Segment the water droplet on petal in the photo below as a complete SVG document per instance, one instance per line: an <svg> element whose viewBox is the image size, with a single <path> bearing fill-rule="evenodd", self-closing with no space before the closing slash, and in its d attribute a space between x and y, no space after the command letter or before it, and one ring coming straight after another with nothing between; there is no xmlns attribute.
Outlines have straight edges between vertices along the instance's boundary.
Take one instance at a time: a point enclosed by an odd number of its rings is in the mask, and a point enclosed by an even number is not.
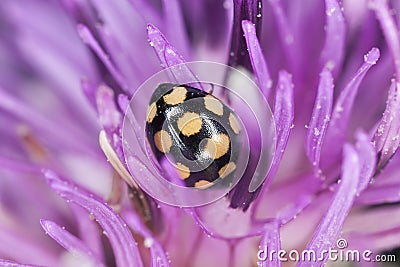
<svg viewBox="0 0 400 267"><path fill-rule="evenodd" d="M154 240L151 238L145 238L144 241L144 246L148 248L152 247Z"/></svg>

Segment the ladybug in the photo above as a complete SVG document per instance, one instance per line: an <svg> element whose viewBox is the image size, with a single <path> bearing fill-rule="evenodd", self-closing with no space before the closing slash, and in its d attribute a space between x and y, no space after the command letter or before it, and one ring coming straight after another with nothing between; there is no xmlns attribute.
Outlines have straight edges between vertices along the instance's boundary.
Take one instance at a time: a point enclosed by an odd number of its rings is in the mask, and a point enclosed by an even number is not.
<svg viewBox="0 0 400 267"><path fill-rule="evenodd" d="M192 187L205 189L213 185L218 178L222 178L222 184L228 184L237 167L237 153L233 153L232 145L240 145L239 134L241 130L236 114L220 100L211 94L191 86L168 83L163 83L158 86L151 97L146 115L146 137L152 151L158 162L165 156L170 159L179 176L179 180L187 187Z"/></svg>

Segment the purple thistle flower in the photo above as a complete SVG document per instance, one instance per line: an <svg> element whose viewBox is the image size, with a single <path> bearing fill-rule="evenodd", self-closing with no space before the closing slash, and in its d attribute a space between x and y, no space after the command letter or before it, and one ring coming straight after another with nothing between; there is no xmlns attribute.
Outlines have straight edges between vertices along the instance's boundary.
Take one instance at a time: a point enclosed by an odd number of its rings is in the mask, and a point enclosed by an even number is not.
<svg viewBox="0 0 400 267"><path fill-rule="evenodd" d="M335 260L327 251L367 253L369 259L394 255L400 246L400 197L399 168L400 100L399 96L400 58L400 5L397 1L381 0L352 1L348 0L270 1L242 0L225 1L131 0L106 1L94 0L3 0L0 4L0 120L2 127L0 153L0 266L298 266L320 266L328 262L333 266L342 263L358 266L379 266L365 258ZM220 92L220 99L238 113L249 136L249 157L241 178L229 192L201 205L167 205L143 186L143 179L159 194L174 195L168 188L157 188L156 179L174 176L177 172L145 151L142 133L146 122L130 112L132 107L142 114L146 111L132 105L142 86L155 73L166 69L172 80L190 80L196 84L203 73L193 68L193 61L210 61L234 68L237 72L205 72L208 76L235 83L239 72L254 81L258 89L238 93L252 105L238 104L227 90ZM251 109L265 121L255 125L246 114ZM124 135L127 119L135 130L129 138ZM203 194L201 190L194 194L181 193L183 201ZM273 122L260 113L268 109L271 105ZM259 180L253 178L260 168L266 171ZM262 134L271 141L266 147ZM199 89L206 90L206 84L199 84ZM145 104L150 99L138 99Z"/></svg>

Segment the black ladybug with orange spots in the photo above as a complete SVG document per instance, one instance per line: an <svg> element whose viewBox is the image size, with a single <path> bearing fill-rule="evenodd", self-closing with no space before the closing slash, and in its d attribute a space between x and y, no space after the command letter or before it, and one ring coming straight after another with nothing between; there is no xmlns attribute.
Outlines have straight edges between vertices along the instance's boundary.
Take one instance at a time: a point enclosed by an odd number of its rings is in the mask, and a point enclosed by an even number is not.
<svg viewBox="0 0 400 267"><path fill-rule="evenodd" d="M232 145L239 142L240 125L234 112L220 100L210 94L191 86L168 83L164 83L159 85L151 97L146 116L146 134L149 145L158 162L165 156L171 158L179 176L187 187L206 188L211 187L218 178L225 179L234 173L238 156L232 153Z"/></svg>

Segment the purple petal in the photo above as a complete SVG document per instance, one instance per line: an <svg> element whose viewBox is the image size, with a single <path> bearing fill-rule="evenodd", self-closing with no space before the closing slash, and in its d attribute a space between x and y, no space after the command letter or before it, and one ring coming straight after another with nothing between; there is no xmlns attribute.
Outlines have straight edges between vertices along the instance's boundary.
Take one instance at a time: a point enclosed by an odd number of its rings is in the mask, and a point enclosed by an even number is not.
<svg viewBox="0 0 400 267"><path fill-rule="evenodd" d="M381 25L381 27L385 36L386 41L391 52L394 62L395 70L397 79L400 79L400 41L399 30L396 26L396 24L392 16L392 12L389 8L387 0L371 0L371 6L375 11L377 17Z"/></svg>
<svg viewBox="0 0 400 267"><path fill-rule="evenodd" d="M242 20L247 20L252 22L255 24L256 32L259 33L261 25L262 9L262 0L234 0L233 3L234 8L233 17L233 22L231 36L230 52L229 55L228 65L233 67L242 66L250 71L251 71L251 67L250 60L246 46L246 41L243 35L242 24Z"/></svg>
<svg viewBox="0 0 400 267"><path fill-rule="evenodd" d="M99 115L99 119L103 127L110 133L114 131L120 127L122 123L121 113L119 111L116 106L114 96L114 91L110 88L105 85L101 85L98 89L96 97L96 102Z"/></svg>
<svg viewBox="0 0 400 267"><path fill-rule="evenodd" d="M381 120L373 138L376 150L378 153L378 164L377 168L378 170L384 167L388 162L397 150L399 146L400 142L399 133L400 135L400 99L399 92L400 86L397 81L393 80L389 92L386 108L384 112Z"/></svg>
<svg viewBox="0 0 400 267"><path fill-rule="evenodd" d="M81 88L86 97L86 98L94 109L96 108L96 90L96 86L93 84L94 83L86 78L82 78L81 81Z"/></svg>
<svg viewBox="0 0 400 267"><path fill-rule="evenodd" d="M341 6L337 0L325 0L326 25L326 37L324 46L321 53L321 60L322 64L331 70L337 74L340 69L343 58L345 41L346 28Z"/></svg>
<svg viewBox="0 0 400 267"><path fill-rule="evenodd" d="M355 209L346 221L344 228L348 233L352 233L369 234L378 232L383 231L387 231L395 228L399 228L400 220L400 210L398 205L382 205L382 206L370 209Z"/></svg>
<svg viewBox="0 0 400 267"><path fill-rule="evenodd" d="M325 68L320 75L320 81L317 96L315 102L311 119L307 133L306 142L306 149L307 155L315 170L317 170L319 167L320 156L322 144L328 124L330 119L332 107L334 85L333 84L333 79L330 71Z"/></svg>
<svg viewBox="0 0 400 267"><path fill-rule="evenodd" d="M251 22L246 20L242 22L242 26L246 40L250 58L253 70L257 78L258 84L261 89L267 100L270 93L270 89L272 85L272 80L269 73L267 64L263 55L261 47L256 34L256 26Z"/></svg>
<svg viewBox="0 0 400 267"><path fill-rule="evenodd" d="M80 238L92 252L96 255L101 259L104 259L104 252L101 237L98 233L99 233L98 226L96 222L90 218L85 210L79 206L73 205L71 209L74 215L75 220L77 224L78 234Z"/></svg>
<svg viewBox="0 0 400 267"><path fill-rule="evenodd" d="M400 184L386 184L388 185L376 186L371 186L366 190L357 198L356 203L356 204L361 205L378 205L390 203L395 203L400 201Z"/></svg>
<svg viewBox="0 0 400 267"><path fill-rule="evenodd" d="M282 210L281 209L277 215L277 219L278 219L280 224L282 225L286 224L294 219L307 207L311 204L314 198L309 194L305 194L298 196L298 199L294 204L284 208Z"/></svg>
<svg viewBox="0 0 400 267"><path fill-rule="evenodd" d="M55 223L51 221L45 220L41 220L40 222L43 228L49 236L50 236L62 246L67 250L73 254L76 254L80 256L83 256L93 264L96 264L93 266L105 266L98 256L93 253L83 242L66 230Z"/></svg>
<svg viewBox="0 0 400 267"><path fill-rule="evenodd" d="M369 138L365 133L361 132L357 132L356 135L357 140L356 147L357 153L359 157L360 167L361 165L360 173L360 177L358 189L356 194L359 194L367 188L375 171L376 161L376 154L375 149Z"/></svg>
<svg viewBox="0 0 400 267"><path fill-rule="evenodd" d="M121 87L123 89L128 92L128 84L125 78L122 74L116 67L104 50L100 45L92 33L85 25L81 24L80 23L77 27L78 32L81 38L94 52L100 59L105 66L106 66L108 70Z"/></svg>
<svg viewBox="0 0 400 267"><path fill-rule="evenodd" d="M176 0L163 0L164 17L166 26L165 28L168 29L168 33L169 39L173 41L176 47L182 52L184 56L189 56L190 54L189 44L188 40L187 35L185 24L183 20L180 3Z"/></svg>
<svg viewBox="0 0 400 267"><path fill-rule="evenodd" d="M148 24L147 28L147 32L150 43L150 46L152 46L158 57L161 63L165 67L169 67L174 65L181 64L185 62L182 56L176 53L174 48L170 44L165 37L158 28L151 24ZM169 52L173 54L169 60L168 62L166 58L165 58L167 46L171 51Z"/></svg>
<svg viewBox="0 0 400 267"><path fill-rule="evenodd" d="M151 5L148 1L144 0L129 0L130 4L134 7L135 10L139 10L140 11L140 15L142 16L144 21L151 21L157 25L161 23L161 18L158 10Z"/></svg>
<svg viewBox="0 0 400 267"><path fill-rule="evenodd" d="M392 251L394 247L395 248L399 247L400 243L400 229L397 227L394 228L389 230L381 231L368 235L363 236L363 238L371 247L375 248L376 251L383 251L387 250ZM391 253L392 255L394 254L396 258L396 266L398 261L397 257L398 257L396 253Z"/></svg>
<svg viewBox="0 0 400 267"><path fill-rule="evenodd" d="M133 212L123 211L123 217L132 230L136 232L145 238L144 243L145 246L150 248L151 258L151 267L166 267L170 266L170 262L161 245L157 240L148 230L137 215Z"/></svg>
<svg viewBox="0 0 400 267"><path fill-rule="evenodd" d="M6 260L4 260L0 259L0 267L41 267L37 265L31 265L21 264L13 262Z"/></svg>
<svg viewBox="0 0 400 267"><path fill-rule="evenodd" d="M293 123L294 117L294 109L293 88L293 84L291 79L291 75L285 71L281 71L279 74L279 78L276 91L276 97L274 111L274 118L276 126L277 140L276 148L274 158L269 171L266 179L264 183L264 188L268 187L277 172L287 144Z"/></svg>
<svg viewBox="0 0 400 267"><path fill-rule="evenodd" d="M129 106L129 100L128 96L124 94L120 94L119 96L118 94L118 100L117 98L119 108L124 112L125 115L125 110L126 112Z"/></svg>
<svg viewBox="0 0 400 267"><path fill-rule="evenodd" d="M32 235L26 232L22 225L16 229L12 229L6 226L2 223L0 226L0 251L2 256L24 262L34 262L40 264L45 264L51 266L58 266L59 260L57 254L57 250L50 247L46 244L39 242L37 238L32 238Z"/></svg>
<svg viewBox="0 0 400 267"><path fill-rule="evenodd" d="M282 266L282 263L277 256L277 253L274 253L274 257L272 259L268 258L265 260L260 260L260 258L263 259L262 256L264 256L264 257L269 254L272 250L276 252L280 251L281 249L279 227L278 223L274 222L276 223L270 223L270 224L266 226L266 229L261 239L259 249L264 251L265 255L258 255L259 257L259 261L257 266L268 267L266 266L277 267Z"/></svg>
<svg viewBox="0 0 400 267"><path fill-rule="evenodd" d="M10 159L3 156L0 156L0 168L3 170L11 170L18 173L29 174L41 174L40 167L39 167L29 162L25 161L19 161L14 159Z"/></svg>
<svg viewBox="0 0 400 267"><path fill-rule="evenodd" d="M323 152L323 158L330 162L337 160L341 153L342 147L344 143L349 125L349 121L355 98L361 83L368 70L376 63L380 55L379 49L373 47L364 57L364 62L340 94L336 102L332 113L332 117L327 130Z"/></svg>
<svg viewBox="0 0 400 267"><path fill-rule="evenodd" d="M61 148L67 146L73 149L87 153L93 154L92 148L83 144L81 140L77 140L75 136L81 136L73 129L67 126L60 128L58 124L47 117L40 113L32 107L13 96L8 93L2 88L0 88L0 108L15 116L21 120L26 122L34 128L47 139L52 141L53 144L60 144Z"/></svg>
<svg viewBox="0 0 400 267"><path fill-rule="evenodd" d="M318 255L324 255L323 261L318 261L318 264L323 265L327 260L328 255L323 253L322 252L331 248L338 237L345 219L348 214L351 207L356 196L357 189L359 182L360 168L359 159L357 154L353 147L349 145L345 145L344 150L344 160L342 170L342 177L337 191L327 213L320 222L317 229L308 245L306 249L313 251ZM310 266L309 262L300 261L297 266Z"/></svg>
<svg viewBox="0 0 400 267"><path fill-rule="evenodd" d="M53 190L68 201L74 202L88 211L96 220L100 224L104 231L104 234L108 237L115 256L117 266L125 267L126 266L138 267L143 266L137 244L133 238L131 233L122 219L108 206L104 202L93 195L85 191L81 188L66 181L61 180L56 174L51 171L47 170L44 174Z"/></svg>
<svg viewBox="0 0 400 267"><path fill-rule="evenodd" d="M96 30L101 43L119 70L124 76L128 83L130 94L145 80L149 77L154 74L154 69L157 65L155 60L150 57L151 50L146 45L146 34L144 30L146 26L146 21L143 17L142 10L134 8L140 8L140 1L135 1L137 5L133 5L127 1L112 1L94 0L90 1L97 14L101 19L101 25L97 21L92 24ZM145 12L149 9L143 11Z"/></svg>
<svg viewBox="0 0 400 267"><path fill-rule="evenodd" d="M64 101L71 101L72 106L79 110L81 117L89 115L88 119L92 119L92 114L86 114L92 110L86 108L85 101L79 93L79 88L78 83L81 76L87 76L91 79L97 79L94 62L84 45L80 42L70 18L66 14L59 4L54 2L53 3L39 4L34 1L27 1L22 5L13 1L8 1L4 7L10 20L14 23L15 29L18 34L17 43L26 58L26 62L33 65L36 71L40 72L44 80L53 82L54 90L61 92L60 96L64 96Z"/></svg>
<svg viewBox="0 0 400 267"><path fill-rule="evenodd" d="M185 60L177 51L167 40L163 34L152 24L148 24L147 28L148 36L150 43L157 55L161 63L165 68L174 66L175 65L180 65L174 68L171 68L172 74L172 78L174 78L176 82L180 83L180 81L197 81L198 79L188 67L184 64ZM198 87L202 88L201 86Z"/></svg>
<svg viewBox="0 0 400 267"><path fill-rule="evenodd" d="M294 67L295 62L293 61L297 58L295 55L296 50L294 46L295 46L294 34L293 33L288 21L288 19L282 8L281 1L277 0L269 0L269 2L272 7L272 11L274 15L277 24L279 36L282 45L285 53L286 58L291 66Z"/></svg>

